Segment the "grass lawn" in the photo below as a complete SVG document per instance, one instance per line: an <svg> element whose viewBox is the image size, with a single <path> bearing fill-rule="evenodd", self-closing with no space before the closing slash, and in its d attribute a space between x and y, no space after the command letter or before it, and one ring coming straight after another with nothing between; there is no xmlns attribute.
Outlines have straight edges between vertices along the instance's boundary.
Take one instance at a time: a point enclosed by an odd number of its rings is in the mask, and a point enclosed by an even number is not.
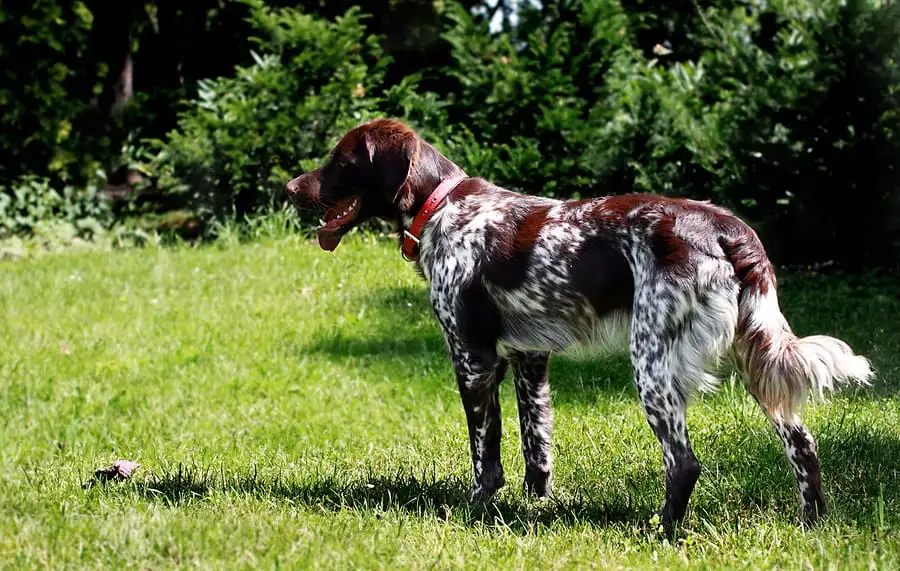
<svg viewBox="0 0 900 571"><path fill-rule="evenodd" d="M493 504L480 511L465 504L470 462L463 412L423 283L389 242L352 236L332 256L297 238L207 247L64 253L0 266L0 567L280 567L447 568L679 567L898 568L900 558L900 285L882 281L784 274L780 283L784 310L798 334L832 333L872 358L880 373L874 390L845 392L807 411L808 424L819 440L825 489L833 510L826 524L807 532L796 525L799 504L792 474L765 419L739 384L725 382L720 391L693 404L688 419L695 451L703 466L683 534L671 543L645 530L662 497L661 453L638 405L625 358L584 361L557 356L550 371L555 407L556 498L542 504L524 497L514 395L508 378L503 388L504 458L508 484ZM131 481L82 489L92 471L122 457L142 464Z"/></svg>

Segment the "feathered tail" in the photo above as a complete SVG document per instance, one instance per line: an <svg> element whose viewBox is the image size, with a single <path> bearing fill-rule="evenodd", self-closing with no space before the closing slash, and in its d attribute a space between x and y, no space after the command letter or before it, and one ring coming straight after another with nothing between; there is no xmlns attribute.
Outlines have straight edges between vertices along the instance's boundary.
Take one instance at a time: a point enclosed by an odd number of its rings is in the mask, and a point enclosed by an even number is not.
<svg viewBox="0 0 900 571"><path fill-rule="evenodd" d="M748 233L737 239L720 242L731 260L741 282L741 290L738 309L738 323L734 346L734 351L738 364L745 376L750 390L773 417L791 417L800 410L811 391L814 397L823 398L825 393L843 385L869 386L874 373L868 359L855 354L846 342L833 337L820 335L799 338L794 334L779 307L774 270L754 232L747 227Z"/></svg>

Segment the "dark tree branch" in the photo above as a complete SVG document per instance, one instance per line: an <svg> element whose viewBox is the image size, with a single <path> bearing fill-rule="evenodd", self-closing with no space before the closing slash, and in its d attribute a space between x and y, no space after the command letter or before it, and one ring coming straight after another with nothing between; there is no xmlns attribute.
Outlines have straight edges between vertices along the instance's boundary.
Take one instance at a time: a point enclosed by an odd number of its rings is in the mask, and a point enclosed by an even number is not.
<svg viewBox="0 0 900 571"><path fill-rule="evenodd" d="M94 20L91 32L91 40L96 65L105 64L107 68L101 93L97 101L97 108L99 119L105 128L113 116L121 113L132 95L133 73L131 55L132 32L135 16L135 0L121 0L108 4L101 1L92 2L89 6L94 16Z"/></svg>

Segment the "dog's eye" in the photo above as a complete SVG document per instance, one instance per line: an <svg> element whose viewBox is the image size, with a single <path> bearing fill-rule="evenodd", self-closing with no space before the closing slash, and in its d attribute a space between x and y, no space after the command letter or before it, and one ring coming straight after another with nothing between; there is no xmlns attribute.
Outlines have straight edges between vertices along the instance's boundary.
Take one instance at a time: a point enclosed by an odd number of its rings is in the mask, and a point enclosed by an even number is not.
<svg viewBox="0 0 900 571"><path fill-rule="evenodd" d="M332 174L342 171L354 165L344 156L336 155L330 160L323 170Z"/></svg>

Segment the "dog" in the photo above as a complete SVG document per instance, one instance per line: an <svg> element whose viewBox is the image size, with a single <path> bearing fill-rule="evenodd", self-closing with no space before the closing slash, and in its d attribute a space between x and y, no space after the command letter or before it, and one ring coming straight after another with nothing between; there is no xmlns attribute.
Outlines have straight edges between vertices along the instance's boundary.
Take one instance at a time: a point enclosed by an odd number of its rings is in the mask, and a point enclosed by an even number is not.
<svg viewBox="0 0 900 571"><path fill-rule="evenodd" d="M842 384L870 385L873 371L868 359L855 354L845 342L829 336L796 337L780 310L773 267L755 231L729 211L706 202L644 194L630 194L566 201L520 194L468 175L403 123L392 119L378 119L358 126L344 135L322 167L290 180L284 188L296 208L325 210L317 240L324 250L333 251L350 229L372 218L396 221L402 233L401 252L428 282L430 299L451 359L466 416L472 461L472 500L487 501L506 483L500 457L501 432L498 387L510 365L513 371L526 468L523 489L542 498L550 495L553 458L551 447L552 410L547 371L551 354L579 344L608 344L625 333L639 399L650 426L662 447L666 494L659 517L667 530L682 521L701 468L690 446L685 410L694 394L716 388L721 362L729 360L742 375L746 386L776 430L796 474L804 523L813 523L826 514L816 443L799 416L808 395L820 396Z"/></svg>

